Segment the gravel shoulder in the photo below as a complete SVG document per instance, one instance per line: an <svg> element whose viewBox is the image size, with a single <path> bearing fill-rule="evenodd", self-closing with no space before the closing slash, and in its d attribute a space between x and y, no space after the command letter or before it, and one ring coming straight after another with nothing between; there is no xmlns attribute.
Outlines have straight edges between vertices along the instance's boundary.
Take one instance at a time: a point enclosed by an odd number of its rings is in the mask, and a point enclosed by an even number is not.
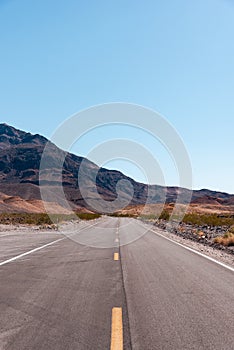
<svg viewBox="0 0 234 350"><path fill-rule="evenodd" d="M213 236L215 236L215 229L205 228L203 227L204 234L203 238L196 235L191 235L191 230L195 228L192 228L192 225L187 225L187 233L185 225L183 225L183 230L181 230L181 227L177 228L174 227L168 228L165 223L155 223L153 230L160 232L160 234L177 242L204 254L232 267L234 267L234 252L233 247L224 247L220 245L213 243ZM218 227L218 233L220 230ZM198 229L196 226L196 231Z"/></svg>

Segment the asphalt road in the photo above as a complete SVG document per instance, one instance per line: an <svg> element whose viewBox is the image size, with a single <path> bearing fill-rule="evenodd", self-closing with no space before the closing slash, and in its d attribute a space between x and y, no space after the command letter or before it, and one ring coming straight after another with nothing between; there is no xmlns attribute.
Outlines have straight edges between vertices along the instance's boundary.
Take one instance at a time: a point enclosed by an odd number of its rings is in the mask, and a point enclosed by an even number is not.
<svg viewBox="0 0 234 350"><path fill-rule="evenodd" d="M50 350L69 350L110 349L114 350L129 349L145 350L162 349L196 349L229 350L234 349L234 276L233 272L166 239L153 232L137 221L132 219L103 218L91 224L84 223L67 225L65 235L54 232L0 232L0 350ZM114 319L113 307L118 313ZM122 319L118 311L122 311Z"/></svg>

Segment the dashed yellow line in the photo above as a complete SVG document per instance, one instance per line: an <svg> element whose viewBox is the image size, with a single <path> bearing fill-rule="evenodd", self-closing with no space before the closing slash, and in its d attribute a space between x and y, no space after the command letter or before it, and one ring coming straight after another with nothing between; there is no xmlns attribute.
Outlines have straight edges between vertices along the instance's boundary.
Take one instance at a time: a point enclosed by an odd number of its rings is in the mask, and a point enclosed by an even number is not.
<svg viewBox="0 0 234 350"><path fill-rule="evenodd" d="M119 259L119 253L114 253L114 261L118 261Z"/></svg>
<svg viewBox="0 0 234 350"><path fill-rule="evenodd" d="M114 307L112 310L112 321L111 340L111 346L110 350L123 350L123 329L122 312L122 308L118 307Z"/></svg>

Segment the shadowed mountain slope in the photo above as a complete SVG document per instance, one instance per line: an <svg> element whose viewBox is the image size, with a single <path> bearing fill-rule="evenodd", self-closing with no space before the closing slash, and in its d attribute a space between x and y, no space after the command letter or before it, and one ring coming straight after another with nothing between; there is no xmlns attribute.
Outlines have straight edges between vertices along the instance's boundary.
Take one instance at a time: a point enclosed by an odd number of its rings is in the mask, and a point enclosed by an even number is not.
<svg viewBox="0 0 234 350"><path fill-rule="evenodd" d="M149 186L137 182L118 171L101 168L88 160L70 153L66 153L58 148L44 137L37 134L33 135L17 129L6 124L0 124L0 192L4 199L4 195L22 200L22 211L25 204L23 201L34 201L32 205L36 205L41 200L41 196L39 184L39 174L42 155L46 146L48 149L46 161L41 172L41 185L46 186L49 194L51 192L51 201L61 204L61 199L59 193L59 188L61 177L61 173L59 165L59 158L63 156L65 160L63 164L62 177L63 190L68 201L73 209L78 210L85 208L92 210L96 208L92 208L87 202L87 198L92 199L94 204L102 200L106 201L110 205L116 200L118 196L124 200L119 202L119 208L114 209L120 209L123 203L134 205L144 204L147 200L150 203L162 203L166 197L166 202L176 202L179 193L181 203L185 202L191 193L189 190L177 187L165 187L154 185ZM204 190L193 191L192 197L192 201L196 203L212 203L223 205L232 205L234 202L234 195L202 189ZM82 195L78 183L78 174L82 163L83 185ZM0 211L4 211L3 208L0 200ZM96 191L101 196L97 197Z"/></svg>

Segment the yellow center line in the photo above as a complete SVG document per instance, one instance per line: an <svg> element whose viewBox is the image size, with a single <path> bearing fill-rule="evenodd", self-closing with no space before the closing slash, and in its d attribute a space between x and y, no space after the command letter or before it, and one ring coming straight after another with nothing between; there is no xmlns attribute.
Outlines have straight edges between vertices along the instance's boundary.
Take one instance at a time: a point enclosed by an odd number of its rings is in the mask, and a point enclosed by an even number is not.
<svg viewBox="0 0 234 350"><path fill-rule="evenodd" d="M110 350L123 350L123 329L122 312L122 308L118 307L114 307L112 310L112 321L111 340L111 346Z"/></svg>
<svg viewBox="0 0 234 350"><path fill-rule="evenodd" d="M118 261L119 259L119 253L114 253L114 261Z"/></svg>

